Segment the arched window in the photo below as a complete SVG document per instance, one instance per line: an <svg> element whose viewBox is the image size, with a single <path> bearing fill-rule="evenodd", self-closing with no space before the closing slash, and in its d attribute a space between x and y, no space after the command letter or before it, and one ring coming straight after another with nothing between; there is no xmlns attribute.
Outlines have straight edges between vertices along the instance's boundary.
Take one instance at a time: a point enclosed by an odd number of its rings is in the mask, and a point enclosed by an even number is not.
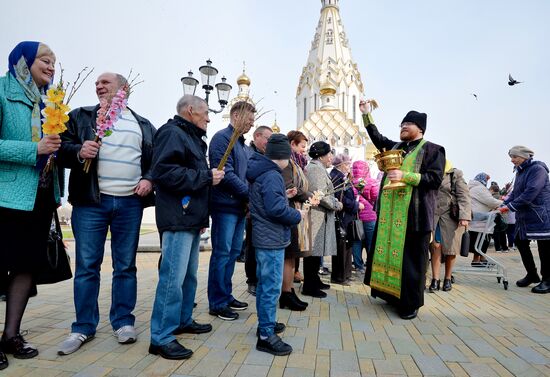
<svg viewBox="0 0 550 377"><path fill-rule="evenodd" d="M333 31L332 29L328 29L326 33L326 44L333 44Z"/></svg>

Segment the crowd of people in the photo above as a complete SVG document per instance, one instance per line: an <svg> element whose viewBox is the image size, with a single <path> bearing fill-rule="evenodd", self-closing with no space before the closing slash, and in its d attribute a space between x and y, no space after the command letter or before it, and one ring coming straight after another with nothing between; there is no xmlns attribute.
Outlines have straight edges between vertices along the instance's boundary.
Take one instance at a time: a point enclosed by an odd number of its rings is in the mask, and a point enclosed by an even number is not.
<svg viewBox="0 0 550 377"><path fill-rule="evenodd" d="M134 311L137 294L136 255L143 208L154 205L162 249L150 326L150 353L169 359L187 359L194 353L179 342L176 336L183 333L198 334L212 332L212 325L193 320L201 234L210 226L212 249L209 264L207 294L210 315L232 322L250 305L233 296L232 277L244 243L248 292L255 296L258 320L256 349L276 355L288 355L293 349L278 336L286 327L277 320L277 307L298 311L307 310L308 303L299 296L326 297L331 285L321 279L324 257L332 256L330 283L345 285L362 273L372 295L393 304L402 319L414 319L424 303L427 270L431 259L432 278L427 292L451 291L453 282L452 269L462 246L464 232L469 231L473 266L484 267L489 236L478 251L473 240L492 232L498 251L518 248L527 274L515 284L522 288L535 283L534 293L550 293L550 201L548 166L533 159L534 151L518 145L508 151L516 173L515 180L501 191L496 184L488 188L489 174L479 173L467 186L462 173L446 158L444 148L426 139L427 114L410 110L401 122L398 142L381 134L373 121L371 102L361 101L359 107L368 136L379 150L402 150L402 166L373 179L367 162L336 153L326 141L311 142L300 130L281 135L264 126L256 127L251 144L246 146L244 135L254 127L256 108L244 100L231 106L229 125L215 134L207 146L208 104L200 97L185 95L176 103L176 115L158 129L131 108L123 109L109 138L95 139L98 105L78 108L70 112L65 133L50 136L41 132L43 96L54 78L56 56L46 44L22 41L9 55L9 72L0 79L0 228L2 232L0 279L6 303L6 315L0 345L0 369L8 367L7 353L22 359L35 357L39 351L22 337L20 326L29 297L35 292L35 278L43 263L53 214L62 196L64 169L70 169L68 200L73 205L72 222L76 252L73 297L76 317L68 336L59 346L58 355L69 355L94 338L100 318L98 303L101 267L107 234L110 230L113 271L109 320L118 342L125 345L137 341ZM99 103L108 102L129 84L123 75L107 72L98 76L95 85ZM530 247L530 240L537 240L542 272L539 277ZM482 215L498 210L495 228L487 231ZM55 154L54 169L43 169L51 154ZM397 189L383 189L390 181L401 183ZM303 280L301 292L294 290L295 281ZM440 281L441 264L445 265L442 289ZM82 167L91 160L89 172ZM303 267L303 278L299 272L300 259Z"/></svg>

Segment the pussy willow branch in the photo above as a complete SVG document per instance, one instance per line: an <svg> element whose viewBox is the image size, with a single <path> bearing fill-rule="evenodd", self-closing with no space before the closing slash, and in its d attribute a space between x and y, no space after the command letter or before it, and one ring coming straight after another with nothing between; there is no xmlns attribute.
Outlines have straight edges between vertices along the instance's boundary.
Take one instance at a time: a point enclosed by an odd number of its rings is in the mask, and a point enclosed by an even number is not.
<svg viewBox="0 0 550 377"><path fill-rule="evenodd" d="M80 71L77 76L75 81L73 83L68 95L66 104L70 104L69 103L73 96L74 96L81 86L86 80L94 70L94 68L93 68L84 76L80 82L79 81L81 77L82 74L87 71L88 67L86 67ZM60 66L61 68L61 63Z"/></svg>

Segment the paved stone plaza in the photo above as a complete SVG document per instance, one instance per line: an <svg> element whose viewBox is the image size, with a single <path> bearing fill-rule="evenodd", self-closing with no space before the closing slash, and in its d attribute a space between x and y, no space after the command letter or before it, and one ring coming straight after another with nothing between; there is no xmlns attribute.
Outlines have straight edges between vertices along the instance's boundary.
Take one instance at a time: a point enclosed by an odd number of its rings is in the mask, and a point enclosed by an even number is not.
<svg viewBox="0 0 550 377"><path fill-rule="evenodd" d="M509 290L505 291L495 278L456 274L456 283L452 291L426 295L426 303L416 320L403 321L383 301L368 297L369 288L363 285L360 277L349 287L333 286L325 300L306 298L310 305L305 312L278 311L278 319L288 325L283 337L295 350L290 356L276 357L255 350L256 312L254 298L246 292L243 264L238 264L234 279L235 297L251 304L250 309L241 313L238 321L226 322L208 315L206 286L209 252L201 253L198 291L195 318L200 322L211 322L214 329L210 334L179 336L180 341L195 352L191 359L184 361L169 361L147 353L149 342L149 323L157 278L156 268L159 255L155 253L138 253L138 303L135 311L139 336L138 342L131 345L118 345L108 322L111 263L110 255L105 256L100 300L101 320L95 339L74 354L62 357L57 355L57 345L68 333L74 314L72 299L72 281L40 287L38 296L31 299L22 328L28 331L26 338L40 349L39 356L31 360L16 360L9 356L10 368L0 372L2 376L246 376L254 377L361 376L550 376L550 296L532 294L526 289L517 288L513 282L524 275L518 252L496 255L507 265L510 282ZM0 304L0 319L4 318L5 305ZM465 264L467 259L459 257L459 264ZM73 244L70 253L74 257Z"/></svg>

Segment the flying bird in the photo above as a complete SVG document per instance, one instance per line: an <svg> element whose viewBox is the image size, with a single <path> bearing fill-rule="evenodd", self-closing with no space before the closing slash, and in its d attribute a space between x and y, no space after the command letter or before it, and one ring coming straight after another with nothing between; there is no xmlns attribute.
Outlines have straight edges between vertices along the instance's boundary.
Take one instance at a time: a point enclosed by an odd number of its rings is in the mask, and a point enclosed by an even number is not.
<svg viewBox="0 0 550 377"><path fill-rule="evenodd" d="M477 94L473 93L470 93L476 98L474 99L478 100L478 98Z"/></svg>
<svg viewBox="0 0 550 377"><path fill-rule="evenodd" d="M511 75L512 74L509 74L509 78L508 85L511 86L521 83L523 82L520 82L514 79Z"/></svg>

